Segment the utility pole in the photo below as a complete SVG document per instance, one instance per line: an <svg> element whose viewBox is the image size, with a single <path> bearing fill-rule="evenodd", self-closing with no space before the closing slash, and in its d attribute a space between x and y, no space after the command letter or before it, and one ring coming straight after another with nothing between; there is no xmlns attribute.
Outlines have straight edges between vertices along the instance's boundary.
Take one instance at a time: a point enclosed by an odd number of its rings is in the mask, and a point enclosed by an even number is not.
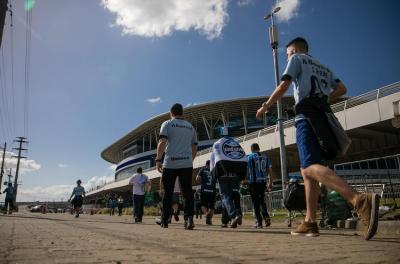
<svg viewBox="0 0 400 264"><path fill-rule="evenodd" d="M6 13L8 9L8 0L0 0L0 47L1 47L3 32L4 27L5 23Z"/></svg>
<svg viewBox="0 0 400 264"><path fill-rule="evenodd" d="M27 158L22 156L21 157L21 152L27 150L27 149L22 148L22 145L25 143L29 143L27 142L25 137L17 137L17 140L14 140L14 142L18 142L19 143L19 147L18 148L14 148L12 149L18 150L18 156L13 156L13 157L18 159L17 162L16 172L14 182L15 195L14 196L14 205L16 205L16 201L18 185L18 177L19 173L20 159L23 158Z"/></svg>
<svg viewBox="0 0 400 264"><path fill-rule="evenodd" d="M278 12L282 8L277 7L264 17L264 21L265 20L271 19L271 25L269 28L269 33L270 43L273 53L274 67L276 88L279 84L280 80L279 76L278 61L278 32L277 28L274 23L274 14ZM278 118L277 123L279 132L280 144L280 154L281 168L282 190L284 196L284 186L287 181L287 166L285 144L284 133L282 113L282 107L281 98L277 102L277 106Z"/></svg>
<svg viewBox="0 0 400 264"><path fill-rule="evenodd" d="M1 194L1 189L2 183L4 172L5 157L6 147L7 145L5 141L4 145L3 150L2 160L0 174L0 192Z"/></svg>

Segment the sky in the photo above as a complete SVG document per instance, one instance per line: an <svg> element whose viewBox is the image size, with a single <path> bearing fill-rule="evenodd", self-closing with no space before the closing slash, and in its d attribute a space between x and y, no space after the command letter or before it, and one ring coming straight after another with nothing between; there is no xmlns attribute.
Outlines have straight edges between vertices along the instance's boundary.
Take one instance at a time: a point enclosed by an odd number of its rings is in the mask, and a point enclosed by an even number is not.
<svg viewBox="0 0 400 264"><path fill-rule="evenodd" d="M112 179L114 166L100 158L101 151L149 118L168 111L170 105L176 102L189 105L231 98L270 95L274 88L274 77L272 55L267 33L270 22L263 20L264 15L276 5L276 1L248 0L68 0L31 0L31 27L27 26L24 0L8 0L13 6L13 28L7 13L1 50L0 143L6 141L9 148L18 146L12 142L17 136L26 136L29 142L20 177L19 201L68 199L77 178L82 180L87 188ZM398 14L400 2L396 0L355 0L351 1L285 0L278 3L281 8L276 20L279 32L279 64L281 73L286 63L285 44L299 35L309 40L310 54L329 67L347 86L349 96L358 95L400 80ZM7 151L6 168L16 168L13 153Z"/></svg>

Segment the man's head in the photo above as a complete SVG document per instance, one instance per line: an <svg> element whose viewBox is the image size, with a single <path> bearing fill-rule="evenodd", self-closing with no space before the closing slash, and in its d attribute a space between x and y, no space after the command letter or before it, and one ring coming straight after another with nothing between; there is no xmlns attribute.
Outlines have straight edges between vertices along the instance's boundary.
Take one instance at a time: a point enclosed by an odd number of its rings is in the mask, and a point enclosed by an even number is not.
<svg viewBox="0 0 400 264"><path fill-rule="evenodd" d="M12 183L10 181L8 184L8 187L12 187Z"/></svg>
<svg viewBox="0 0 400 264"><path fill-rule="evenodd" d="M307 41L303 38L301 37L297 37L289 42L286 46L287 50L286 53L287 51L288 60L293 54L298 53L305 53L307 54L309 49Z"/></svg>
<svg viewBox="0 0 400 264"><path fill-rule="evenodd" d="M140 174L144 171L143 170L140 166L139 168L137 168L136 172Z"/></svg>
<svg viewBox="0 0 400 264"><path fill-rule="evenodd" d="M210 160L207 160L206 163L206 168L210 168Z"/></svg>
<svg viewBox="0 0 400 264"><path fill-rule="evenodd" d="M81 182L80 178L79 180L76 181L78 182L76 182L78 186L80 186L82 182Z"/></svg>
<svg viewBox="0 0 400 264"><path fill-rule="evenodd" d="M253 153L261 151L260 150L260 148L258 144L257 143L253 143L251 146L251 152Z"/></svg>
<svg viewBox="0 0 400 264"><path fill-rule="evenodd" d="M176 103L171 107L170 112L171 117L178 117L183 116L183 106L180 104L178 103Z"/></svg>

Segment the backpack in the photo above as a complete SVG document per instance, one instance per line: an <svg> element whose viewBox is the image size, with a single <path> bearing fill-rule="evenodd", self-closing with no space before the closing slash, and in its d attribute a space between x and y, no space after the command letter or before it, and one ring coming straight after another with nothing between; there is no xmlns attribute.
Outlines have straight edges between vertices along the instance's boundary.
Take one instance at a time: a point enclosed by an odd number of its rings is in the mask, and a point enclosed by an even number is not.
<svg viewBox="0 0 400 264"><path fill-rule="evenodd" d="M300 182L296 181L289 183L289 184L285 191L284 200L284 206L288 209L286 210L291 211L295 210L297 211L306 210L305 193L304 185L298 183Z"/></svg>

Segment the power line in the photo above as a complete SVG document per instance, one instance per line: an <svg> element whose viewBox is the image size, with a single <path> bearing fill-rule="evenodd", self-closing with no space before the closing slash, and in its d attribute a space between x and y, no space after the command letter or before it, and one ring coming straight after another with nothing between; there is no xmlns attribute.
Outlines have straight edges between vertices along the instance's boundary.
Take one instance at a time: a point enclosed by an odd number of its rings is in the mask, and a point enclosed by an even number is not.
<svg viewBox="0 0 400 264"><path fill-rule="evenodd" d="M25 60L25 79L24 100L24 132L25 136L28 136L29 116L29 111L30 83L30 65L31 43L31 38L32 16L32 10L33 9L29 8L26 13L26 39Z"/></svg>
<svg viewBox="0 0 400 264"><path fill-rule="evenodd" d="M13 22L13 11L12 0L10 0L9 10L10 14L10 44L11 72L11 79L12 99L11 103L12 107L11 109L12 115L13 124L12 129L13 135L17 134L16 133L16 128L15 99L14 77L14 32L13 27L14 29Z"/></svg>

